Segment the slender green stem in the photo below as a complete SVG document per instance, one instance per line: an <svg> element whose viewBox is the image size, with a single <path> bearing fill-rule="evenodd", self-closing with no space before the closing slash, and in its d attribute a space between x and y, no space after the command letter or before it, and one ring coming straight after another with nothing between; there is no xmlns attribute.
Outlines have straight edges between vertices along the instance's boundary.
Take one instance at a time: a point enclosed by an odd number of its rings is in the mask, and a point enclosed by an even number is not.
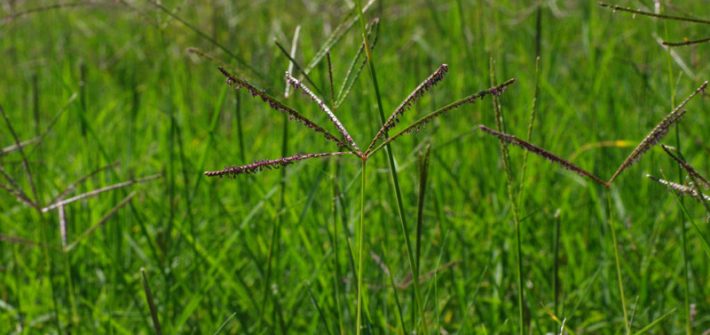
<svg viewBox="0 0 710 335"><path fill-rule="evenodd" d="M367 161L362 159L361 181L360 198L360 222L358 230L358 250L357 287L356 321L356 334L361 335L362 315L362 306L363 292L364 288L363 284L364 262L363 264L364 244L364 234L365 230L364 227L365 223L364 216L365 199L364 197L366 182L366 167Z"/></svg>
<svg viewBox="0 0 710 335"><path fill-rule="evenodd" d="M405 214L401 191L397 174L395 160L389 144L388 143L385 147L387 153L389 165L389 169L393 184L396 198L401 227L406 246L410 268L413 275L415 299L414 304L415 310L419 311L422 318L424 329L424 334L428 333L426 320L421 303L421 298L419 290L419 280L417 275L413 248L410 239ZM372 54L367 35L367 27L362 12L362 7L359 0L356 3L361 25L363 41L369 69L377 101L378 110L381 123L384 125L386 121L375 67L373 61ZM416 329L417 321L413 320ZM385 133L385 139L389 136Z"/></svg>
<svg viewBox="0 0 710 335"><path fill-rule="evenodd" d="M680 219L682 243L683 268L684 274L684 312L686 321L685 324L685 330L687 335L692 335L692 328L690 310L689 267L687 243L687 233L685 221L681 215ZM678 156L683 159L680 142L680 134L679 127L676 123L675 129L676 145L678 152ZM682 167L679 163L677 165L678 181L681 185L683 182L683 171ZM699 198L702 203L704 200L702 193L698 192ZM684 201L681 196L679 199L681 206L684 206ZM697 189L697 183L693 182Z"/></svg>
<svg viewBox="0 0 710 335"><path fill-rule="evenodd" d="M608 218L607 218L611 232L613 253L614 252L617 281L623 313L625 330L625 334L631 334L631 330L630 326L625 298L624 289L621 271L620 259L618 249L618 245L615 226L614 225L612 217L611 196L609 192L607 192L607 202Z"/></svg>
<svg viewBox="0 0 710 335"><path fill-rule="evenodd" d="M507 191L512 210L516 238L515 243L516 247L517 281L518 290L517 294L519 325L519 334L523 335L525 332L524 307L524 296L522 256L520 220L518 211L517 200L514 190L515 179L514 178L507 143L500 141L501 151L503 158L504 168L507 180ZM493 106L495 114L498 131L505 132L504 120L502 110L499 99L497 95L493 95ZM490 60L490 80L492 84L496 82L495 69L495 64L492 58Z"/></svg>

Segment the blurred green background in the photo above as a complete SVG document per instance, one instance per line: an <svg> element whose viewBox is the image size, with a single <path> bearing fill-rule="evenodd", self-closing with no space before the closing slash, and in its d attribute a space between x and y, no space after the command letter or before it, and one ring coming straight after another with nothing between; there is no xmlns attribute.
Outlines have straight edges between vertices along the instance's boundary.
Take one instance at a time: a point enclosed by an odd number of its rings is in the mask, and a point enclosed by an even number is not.
<svg viewBox="0 0 710 335"><path fill-rule="evenodd" d="M295 30L301 26L294 59L304 68L338 29L344 33L330 49L336 92L363 40L352 1L163 1L161 5L139 0L56 2L11 0L0 3L0 103L20 140L33 140L24 149L32 179L30 184L20 151L2 152L0 164L11 180L42 205L48 205L73 182L98 170L74 188L70 196L160 173L161 179L131 185L65 206L67 251L63 248L58 210L41 214L6 192L0 192L0 332L22 334L147 334L155 332L139 269L144 268L163 332L195 334L354 333L356 287L352 259L360 208L360 161L353 157L302 162L282 170L224 179L205 178L201 172L295 153L332 151L338 149L314 132L286 119L262 101L229 88L217 67L220 63L335 133L325 114L302 93L284 97L284 74L290 62L275 42L290 51ZM638 142L678 103L709 77L708 44L665 50L659 42L708 37L707 25L658 20L602 8L595 1L377 0L368 7L365 20L380 19L373 57L386 116L441 63L449 64L448 77L405 114L397 130L448 102L489 87L489 62L494 61L498 80L518 79L501 97L507 131L525 139L536 88L536 57L539 53L539 95L532 141L607 179ZM710 328L710 255L701 240L710 238L704 206L690 199L682 200L643 176L648 173L677 181L679 168L658 148L650 151L607 190L532 155L522 181L523 150L510 147L520 204L526 334L559 333L563 323L568 334L616 334L626 331L609 224L616 228L628 323L633 333L647 326L652 334L703 333ZM440 117L416 134L392 143L411 238L415 239L420 168L416 162L424 146L432 144L421 236L421 269L425 319L430 333L507 334L518 331L515 236L498 141L476 130L478 124L495 125L492 102L488 98ZM409 264L384 150L370 159L365 192L367 316L365 331L375 334L411 332L422 327L422 317L414 308ZM381 126L371 79L365 67L336 113L362 148ZM710 169L706 96L698 97L688 105L688 114L663 142L679 148L687 160L707 176ZM710 17L706 1L660 1L662 13ZM324 57L308 75L323 93L330 92L327 63ZM0 147L9 148L16 142L5 122L0 129ZM653 11L653 1L616 1L616 4Z"/></svg>

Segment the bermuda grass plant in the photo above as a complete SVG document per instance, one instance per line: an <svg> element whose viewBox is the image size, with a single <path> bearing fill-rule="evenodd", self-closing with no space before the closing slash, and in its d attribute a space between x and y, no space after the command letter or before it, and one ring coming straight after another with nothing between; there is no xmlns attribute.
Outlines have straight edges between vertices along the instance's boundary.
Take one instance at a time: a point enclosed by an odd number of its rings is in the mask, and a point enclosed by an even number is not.
<svg viewBox="0 0 710 335"><path fill-rule="evenodd" d="M704 334L710 332L710 206L707 82L710 73L707 8L703 2L618 0L613 2L480 0L350 1L101 0L71 1L8 0L0 3L0 140L0 334Z"/></svg>

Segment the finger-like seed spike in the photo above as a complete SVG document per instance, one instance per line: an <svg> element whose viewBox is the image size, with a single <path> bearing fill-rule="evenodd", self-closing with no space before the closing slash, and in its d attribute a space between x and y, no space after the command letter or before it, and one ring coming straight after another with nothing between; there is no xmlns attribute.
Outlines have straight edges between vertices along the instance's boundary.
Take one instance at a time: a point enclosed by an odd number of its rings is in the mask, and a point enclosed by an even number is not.
<svg viewBox="0 0 710 335"><path fill-rule="evenodd" d="M415 88L401 103L395 110L378 131L367 150L371 150L378 140L382 138L388 130L392 129L399 121L401 116L407 110L420 98L430 90L434 86L443 79L448 71L448 64L441 64L435 71Z"/></svg>
<svg viewBox="0 0 710 335"><path fill-rule="evenodd" d="M333 152L329 153L320 153L298 154L271 160L263 160L244 165L224 168L225 169L214 171L208 171L204 172L204 175L209 176L235 176L243 174L249 174L259 172L264 170L280 168L300 161L311 159L336 156L348 154L348 152Z"/></svg>
<svg viewBox="0 0 710 335"><path fill-rule="evenodd" d="M479 129L487 133L496 137L500 140L515 145L546 159L561 166L566 169L576 173L581 176L588 178L601 185L608 187L607 183L601 179L587 171L568 161L542 148L509 134L499 132L483 125L479 125Z"/></svg>
<svg viewBox="0 0 710 335"><path fill-rule="evenodd" d="M464 105L472 103L486 96L491 95L495 92L500 93L504 92L506 88L514 83L516 79L512 78L497 86L480 91L479 92L453 102L436 110L426 115L390 137L375 147L375 141L371 142L370 149L366 150L366 155L369 155L379 150L386 145L404 135L417 132L428 123L440 116L450 111L458 108Z"/></svg>
<svg viewBox="0 0 710 335"><path fill-rule="evenodd" d="M231 74L223 68L219 67L220 72L226 77L227 84L236 89L245 89L253 96L258 97L269 105L274 110L287 114L289 120L294 120L322 135L328 140L334 142L340 147L347 146L344 142L329 132L293 109L287 106L268 94L264 91L257 88L245 80L239 78Z"/></svg>
<svg viewBox="0 0 710 335"><path fill-rule="evenodd" d="M626 169L639 160L641 156L661 140L668 132L671 126L677 122L686 112L684 108L690 100L698 94L706 89L708 82L706 81L684 100L669 114L657 125L652 130L639 144L618 168L608 182L611 183Z"/></svg>
<svg viewBox="0 0 710 335"><path fill-rule="evenodd" d="M296 89L299 89L315 102L321 110L325 112L331 121L344 138L347 143L349 143L356 152L361 152L354 140L340 121L326 104L314 93L305 85L300 81L287 72L286 77L287 82Z"/></svg>
<svg viewBox="0 0 710 335"><path fill-rule="evenodd" d="M710 196L700 193L693 188L688 186L669 181L655 177L651 175L645 175L650 179L669 188L674 191L682 195L688 195L700 200L710 201Z"/></svg>
<svg viewBox="0 0 710 335"><path fill-rule="evenodd" d="M701 186L705 188L710 188L710 182L693 168L690 164L676 155L672 152L670 147L662 144L661 146L665 152L681 166L691 177L694 180Z"/></svg>

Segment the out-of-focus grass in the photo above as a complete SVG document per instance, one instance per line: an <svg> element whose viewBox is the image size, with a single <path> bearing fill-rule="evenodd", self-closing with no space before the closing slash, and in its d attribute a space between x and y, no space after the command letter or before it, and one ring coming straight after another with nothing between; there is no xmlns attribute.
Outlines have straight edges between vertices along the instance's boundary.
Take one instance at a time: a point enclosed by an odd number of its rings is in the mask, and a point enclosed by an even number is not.
<svg viewBox="0 0 710 335"><path fill-rule="evenodd" d="M202 37L148 2L128 1L58 9L23 16L0 24L0 101L22 141L48 134L25 149L40 199L46 204L75 180L117 160L120 165L98 173L79 186L75 194L160 172L164 178L66 206L67 242L78 238L135 190L135 197L69 252L62 252L57 211L41 216L3 191L0 199L0 333L154 333L140 269L144 268L163 333L355 333L357 230L359 215L360 164L355 160L325 161L313 161L258 175L219 180L201 177L203 170L304 152L322 152L337 149L306 129L290 125L286 146L283 140L284 118L247 94L236 95L213 64L186 51L192 46L201 49L276 96L283 96L288 61L273 40L289 48L297 25L302 26L296 61L305 66L351 11L349 2L282 1L163 1L166 9L206 35ZM492 104L484 102L459 109L392 145L409 230L422 244L418 259L423 314L416 310L408 257L384 151L369 159L365 200L366 242L372 254L365 255L366 333L397 333L401 322L410 332L425 315L430 332L512 334L518 327L515 232L498 143L474 130L478 124L495 125ZM675 172L674 163L654 149L606 190L531 155L527 162L524 195L519 203L525 307L524 322L535 335L559 331L562 322L571 333L617 334L625 328L607 216L614 220L624 292L632 332L653 324L650 333L681 333L686 326L685 274L679 221L692 219L700 229L687 230L688 294L694 334L710 329L710 266L698 232L710 236L702 204L686 200L687 217L673 194L641 176ZM654 36L671 40L706 37L706 27L678 22L663 23L600 8L594 1L543 2L542 7L538 111L532 142L558 153L600 176L608 177L632 149L596 143L637 143L673 106L673 96L686 97L709 73L708 44L676 49L670 60ZM376 1L364 16L381 20L374 55L383 108L387 115L414 87L441 63L449 64L448 78L403 116L402 126L450 101L488 87L488 60L496 61L497 77L519 79L502 97L507 131L525 138L535 88L536 8L531 1ZM380 126L375 93L365 69L336 113L358 143L366 143ZM683 157L707 176L710 171L707 106L704 97L693 102L679 128ZM357 22L330 51L336 86L340 85L363 39ZM419 184L418 155L429 141L432 146L420 237L415 235ZM0 166L31 194L19 151L0 155ZM325 115L303 95L293 94L286 102L336 134ZM663 12L710 18L702 2L663 4ZM46 5L46 1L17 1L0 4L1 15ZM323 92L330 92L325 60L308 75ZM512 172L521 171L524 152L510 148ZM5 126L0 132L0 148L14 145L14 140ZM253 72L207 39L215 40L252 67Z"/></svg>

